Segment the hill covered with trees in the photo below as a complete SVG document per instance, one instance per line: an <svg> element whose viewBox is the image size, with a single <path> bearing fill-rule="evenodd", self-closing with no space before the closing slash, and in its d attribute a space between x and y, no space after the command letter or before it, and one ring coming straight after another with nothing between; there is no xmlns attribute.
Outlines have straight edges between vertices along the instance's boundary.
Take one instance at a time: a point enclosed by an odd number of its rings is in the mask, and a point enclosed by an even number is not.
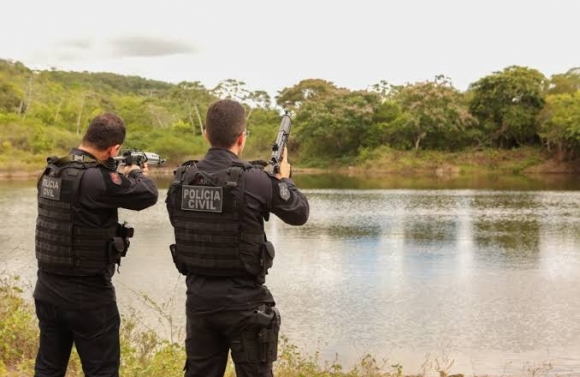
<svg viewBox="0 0 580 377"><path fill-rule="evenodd" d="M125 121L129 130L125 147L157 152L173 164L186 159L202 157L207 145L202 135L205 113L209 104L219 98L231 98L241 101L247 107L248 129L252 131L244 157L267 159L277 132L282 109L290 111L293 121L290 149L294 164L319 167L357 165L400 151L455 153L481 151L501 151L531 148L556 161L571 161L580 155L580 69L575 68L548 78L536 69L519 66L511 66L477 80L464 92L457 90L448 77L440 76L428 81L398 85L380 82L364 90L349 90L322 79L307 79L280 90L274 100L264 91L248 91L244 82L232 79L221 82L214 88L207 88L198 82L169 83L109 73L69 72L54 70L37 71L11 60L0 60L0 169L5 171L28 170L42 166L47 155L62 154L77 145L91 118L104 111L116 111Z"/></svg>

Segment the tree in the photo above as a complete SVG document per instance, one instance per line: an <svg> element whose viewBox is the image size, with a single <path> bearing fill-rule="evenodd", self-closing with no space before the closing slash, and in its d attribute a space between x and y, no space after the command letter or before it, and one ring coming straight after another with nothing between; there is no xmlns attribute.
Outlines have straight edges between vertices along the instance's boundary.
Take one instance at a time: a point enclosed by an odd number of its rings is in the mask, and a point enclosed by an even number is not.
<svg viewBox="0 0 580 377"><path fill-rule="evenodd" d="M334 94L338 88L331 82L319 79L307 79L300 82L292 87L283 89L276 98L276 101L279 106L289 111L294 111L301 107L306 101L322 101L325 97Z"/></svg>
<svg viewBox="0 0 580 377"><path fill-rule="evenodd" d="M170 96L171 95L172 100L177 101L177 106L181 112L186 114L186 120L190 123L193 135L196 135L196 124L199 129L199 135L203 135L203 125L202 114L206 111L208 104L216 98L198 81L192 82L183 81L179 83L176 87L172 88Z"/></svg>
<svg viewBox="0 0 580 377"><path fill-rule="evenodd" d="M386 100L394 97L400 90L403 87L401 86L391 84L384 80L382 80L377 83L369 86L368 91L376 93L380 95L383 100Z"/></svg>
<svg viewBox="0 0 580 377"><path fill-rule="evenodd" d="M405 121L392 123L391 133L412 138L413 149L419 149L422 143L433 149L455 149L461 147L461 135L465 133L475 125L476 121L469 113L465 104L461 93L453 87L449 79L443 76L437 76L434 81L420 82L403 86L393 98L398 103L405 114L400 117Z"/></svg>
<svg viewBox="0 0 580 377"><path fill-rule="evenodd" d="M489 143L498 145L502 147L509 147L533 143L538 132L539 126L537 117L545 102L543 91L546 81L545 76L535 69L517 66L510 66L500 72L495 72L470 85L470 89L472 97L469 107L472 114L477 117Z"/></svg>
<svg viewBox="0 0 580 377"><path fill-rule="evenodd" d="M276 138L278 132L281 119L281 115L278 110L258 107L252 110L252 115L247 122L247 127L251 132L251 137L247 138L246 146L244 150L244 155L251 159L261 159L268 160L271 154L272 146ZM295 136L296 132L294 127L288 146L291 157L294 161L296 148Z"/></svg>
<svg viewBox="0 0 580 377"><path fill-rule="evenodd" d="M352 92L345 89L335 89L334 91L312 97L302 103L296 115L297 133L296 138L302 148L301 153L310 156L322 158L351 157L356 155L360 149L369 146L365 143L368 138L369 132L373 131L372 126L376 108L380 102L380 97L375 93L364 91L358 91Z"/></svg>
<svg viewBox="0 0 580 377"><path fill-rule="evenodd" d="M546 99L546 107L542 110L540 118L541 126L541 131L540 135L545 142L549 151L555 152L559 160L571 159L578 156L580 152L580 90L573 93L565 93L553 95L549 95Z"/></svg>
<svg viewBox="0 0 580 377"><path fill-rule="evenodd" d="M563 74L558 74L552 75L548 83L547 94L553 94L574 93L580 90L580 68L572 68L567 72Z"/></svg>
<svg viewBox="0 0 580 377"><path fill-rule="evenodd" d="M13 112L17 111L19 105L21 100L20 96L14 87L10 83L4 82L0 79L0 110L3 110L7 112Z"/></svg>
<svg viewBox="0 0 580 377"><path fill-rule="evenodd" d="M251 91L246 88L245 82L232 79L228 79L221 82L210 92L218 98L235 100L245 105L247 112L247 119L249 119L252 113L255 108L269 109L271 105L271 99L268 93L260 90L256 91Z"/></svg>
<svg viewBox="0 0 580 377"><path fill-rule="evenodd" d="M255 108L256 109L260 109L267 110L271 108L271 99L269 95L266 91L252 91L254 92L249 92L245 103L249 108L247 118L249 120Z"/></svg>
<svg viewBox="0 0 580 377"><path fill-rule="evenodd" d="M223 99L230 99L235 100L239 102L245 102L248 98L250 91L245 87L247 83L233 79L228 79L220 82L216 87L211 90L211 94L218 98Z"/></svg>

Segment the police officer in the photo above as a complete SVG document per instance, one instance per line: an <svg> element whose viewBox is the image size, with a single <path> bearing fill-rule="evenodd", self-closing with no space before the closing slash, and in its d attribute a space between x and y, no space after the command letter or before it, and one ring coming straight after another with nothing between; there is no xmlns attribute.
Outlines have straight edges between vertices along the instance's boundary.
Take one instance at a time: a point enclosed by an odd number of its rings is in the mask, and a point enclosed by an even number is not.
<svg viewBox="0 0 580 377"><path fill-rule="evenodd" d="M125 139L126 129L121 118L111 113L105 113L92 120L78 148L73 148L69 155L61 158L49 157L48 164L38 182L38 214L36 226L36 255L38 262L38 277L34 292L35 305L40 329L40 342L35 367L35 377L65 376L72 345L76 347L86 376L118 376L120 361L119 328L120 320L112 278L115 268L127 251L133 228L118 224L118 208L142 210L155 204L159 195L155 182L147 177L148 169L146 163L142 168L134 165L124 167L122 173L118 173L114 159Z"/></svg>
<svg viewBox="0 0 580 377"><path fill-rule="evenodd" d="M265 285L265 276L274 259L274 248L265 236L264 223L272 213L289 225L303 225L309 217L309 203L290 178L290 166L284 157L278 174L267 173L264 169L239 159L245 145L247 135L245 109L238 101L220 100L211 104L207 111L205 135L211 146L203 160L187 162L177 169L166 200L170 220L174 228L176 243L170 247L178 271L187 276L186 327L186 347L187 359L185 368L187 377L223 377L230 349L238 377L272 376L272 362L276 359L280 316L271 293Z"/></svg>

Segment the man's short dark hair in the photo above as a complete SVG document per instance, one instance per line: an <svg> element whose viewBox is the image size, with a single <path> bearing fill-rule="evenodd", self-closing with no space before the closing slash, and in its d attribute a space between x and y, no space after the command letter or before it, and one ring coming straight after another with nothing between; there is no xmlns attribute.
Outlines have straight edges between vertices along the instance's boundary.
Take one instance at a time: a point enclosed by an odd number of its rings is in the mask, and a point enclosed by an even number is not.
<svg viewBox="0 0 580 377"><path fill-rule="evenodd" d="M91 121L81 143L90 145L100 150L105 150L110 147L124 142L126 134L126 130L124 122L120 117L112 113L105 113L95 117L95 118Z"/></svg>
<svg viewBox="0 0 580 377"><path fill-rule="evenodd" d="M234 144L238 136L245 131L246 125L246 116L244 107L239 103L233 100L223 99L212 103L207 110L206 121L206 131L210 144L214 147L229 148Z"/></svg>

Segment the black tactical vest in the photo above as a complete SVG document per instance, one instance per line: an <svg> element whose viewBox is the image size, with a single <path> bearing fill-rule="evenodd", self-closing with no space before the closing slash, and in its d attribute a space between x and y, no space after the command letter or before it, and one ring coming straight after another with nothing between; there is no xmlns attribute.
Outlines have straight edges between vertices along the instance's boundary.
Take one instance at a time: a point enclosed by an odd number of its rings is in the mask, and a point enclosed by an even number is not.
<svg viewBox="0 0 580 377"><path fill-rule="evenodd" d="M274 252L271 243L267 242L262 223L244 218L244 193L245 171L252 168L253 165L234 162L232 166L212 174L199 170L194 162L188 162L176 170L175 176L168 193L168 206L171 206L170 217L174 227L176 244L170 247L177 269L184 274L191 273L214 276L241 276L250 274L263 282L263 278L272 263Z"/></svg>
<svg viewBox="0 0 580 377"><path fill-rule="evenodd" d="M38 213L35 238L36 252L39 268L44 271L63 275L84 276L100 274L115 262L110 262L109 249L112 238L117 234L117 226L108 228L92 228L81 226L78 217L78 202L79 186L83 175L87 168L100 166L98 162L86 156L68 156L60 159L49 158L49 162L38 182ZM111 216L116 216L116 210L112 209Z"/></svg>

